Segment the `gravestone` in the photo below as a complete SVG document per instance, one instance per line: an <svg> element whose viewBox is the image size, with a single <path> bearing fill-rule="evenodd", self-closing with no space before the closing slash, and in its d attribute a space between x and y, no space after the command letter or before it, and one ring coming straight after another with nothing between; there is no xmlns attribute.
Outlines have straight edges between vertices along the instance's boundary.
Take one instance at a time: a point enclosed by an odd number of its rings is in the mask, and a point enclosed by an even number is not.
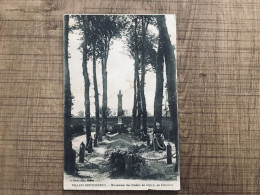
<svg viewBox="0 0 260 195"><path fill-rule="evenodd" d="M172 147L168 142L167 147L167 164L172 164Z"/></svg>
<svg viewBox="0 0 260 195"><path fill-rule="evenodd" d="M84 163L85 149L85 144L82 142L80 145L79 157L79 161L80 163Z"/></svg>
<svg viewBox="0 0 260 195"><path fill-rule="evenodd" d="M89 144L87 149L88 151L88 153L92 153L93 152L93 148L92 144L93 140L91 136L90 139Z"/></svg>

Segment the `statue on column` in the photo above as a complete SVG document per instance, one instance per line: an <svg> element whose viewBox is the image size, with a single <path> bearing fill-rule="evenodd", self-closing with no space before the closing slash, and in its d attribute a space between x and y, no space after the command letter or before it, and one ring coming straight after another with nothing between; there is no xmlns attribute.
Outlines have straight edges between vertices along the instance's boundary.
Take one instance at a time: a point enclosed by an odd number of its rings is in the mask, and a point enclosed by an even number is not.
<svg viewBox="0 0 260 195"><path fill-rule="evenodd" d="M124 132L128 133L127 132L123 123L122 116L123 118L124 113L122 107L122 99L123 93L122 95L121 90L119 90L119 92L117 96L118 96L118 111L117 115L118 121L113 127L111 132L112 134L115 133L122 133Z"/></svg>

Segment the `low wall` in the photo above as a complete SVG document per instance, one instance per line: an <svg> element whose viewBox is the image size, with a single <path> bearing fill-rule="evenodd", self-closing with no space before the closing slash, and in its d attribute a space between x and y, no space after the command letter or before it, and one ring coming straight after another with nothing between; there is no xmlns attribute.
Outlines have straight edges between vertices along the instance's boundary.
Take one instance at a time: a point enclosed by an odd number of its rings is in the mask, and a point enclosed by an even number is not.
<svg viewBox="0 0 260 195"><path fill-rule="evenodd" d="M166 133L172 129L172 125L171 118L167 117L168 118L164 117L162 119L162 127ZM71 123L73 126L78 125L84 125L84 118L72 118L71 121ZM132 123L132 117L130 116L127 116L123 117L123 123L129 127L131 127ZM118 120L117 117L108 117L107 120L108 125L110 125L112 126L117 123ZM148 127L152 128L153 127L153 123L154 117L147 117L147 121ZM95 124L95 118L93 117L91 117L91 123L94 124ZM102 119L101 118L100 123L102 123Z"/></svg>

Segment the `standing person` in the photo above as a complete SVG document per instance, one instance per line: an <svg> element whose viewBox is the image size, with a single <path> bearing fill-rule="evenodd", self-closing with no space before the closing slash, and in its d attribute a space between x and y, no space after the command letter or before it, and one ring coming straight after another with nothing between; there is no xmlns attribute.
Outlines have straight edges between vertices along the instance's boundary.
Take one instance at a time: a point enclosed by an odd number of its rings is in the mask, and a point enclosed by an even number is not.
<svg viewBox="0 0 260 195"><path fill-rule="evenodd" d="M161 124L157 122L156 121L154 132L154 137L157 139L159 147L159 150L165 150L166 148L164 142L163 129L162 131Z"/></svg>

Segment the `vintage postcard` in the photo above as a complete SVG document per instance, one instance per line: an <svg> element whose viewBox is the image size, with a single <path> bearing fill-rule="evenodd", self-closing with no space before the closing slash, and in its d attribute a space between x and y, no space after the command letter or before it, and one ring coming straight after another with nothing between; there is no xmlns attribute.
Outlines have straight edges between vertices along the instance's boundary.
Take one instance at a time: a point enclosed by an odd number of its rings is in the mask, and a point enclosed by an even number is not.
<svg viewBox="0 0 260 195"><path fill-rule="evenodd" d="M180 190L180 172L178 140L177 94L176 43L176 15L64 15L64 161L64 190Z"/></svg>

